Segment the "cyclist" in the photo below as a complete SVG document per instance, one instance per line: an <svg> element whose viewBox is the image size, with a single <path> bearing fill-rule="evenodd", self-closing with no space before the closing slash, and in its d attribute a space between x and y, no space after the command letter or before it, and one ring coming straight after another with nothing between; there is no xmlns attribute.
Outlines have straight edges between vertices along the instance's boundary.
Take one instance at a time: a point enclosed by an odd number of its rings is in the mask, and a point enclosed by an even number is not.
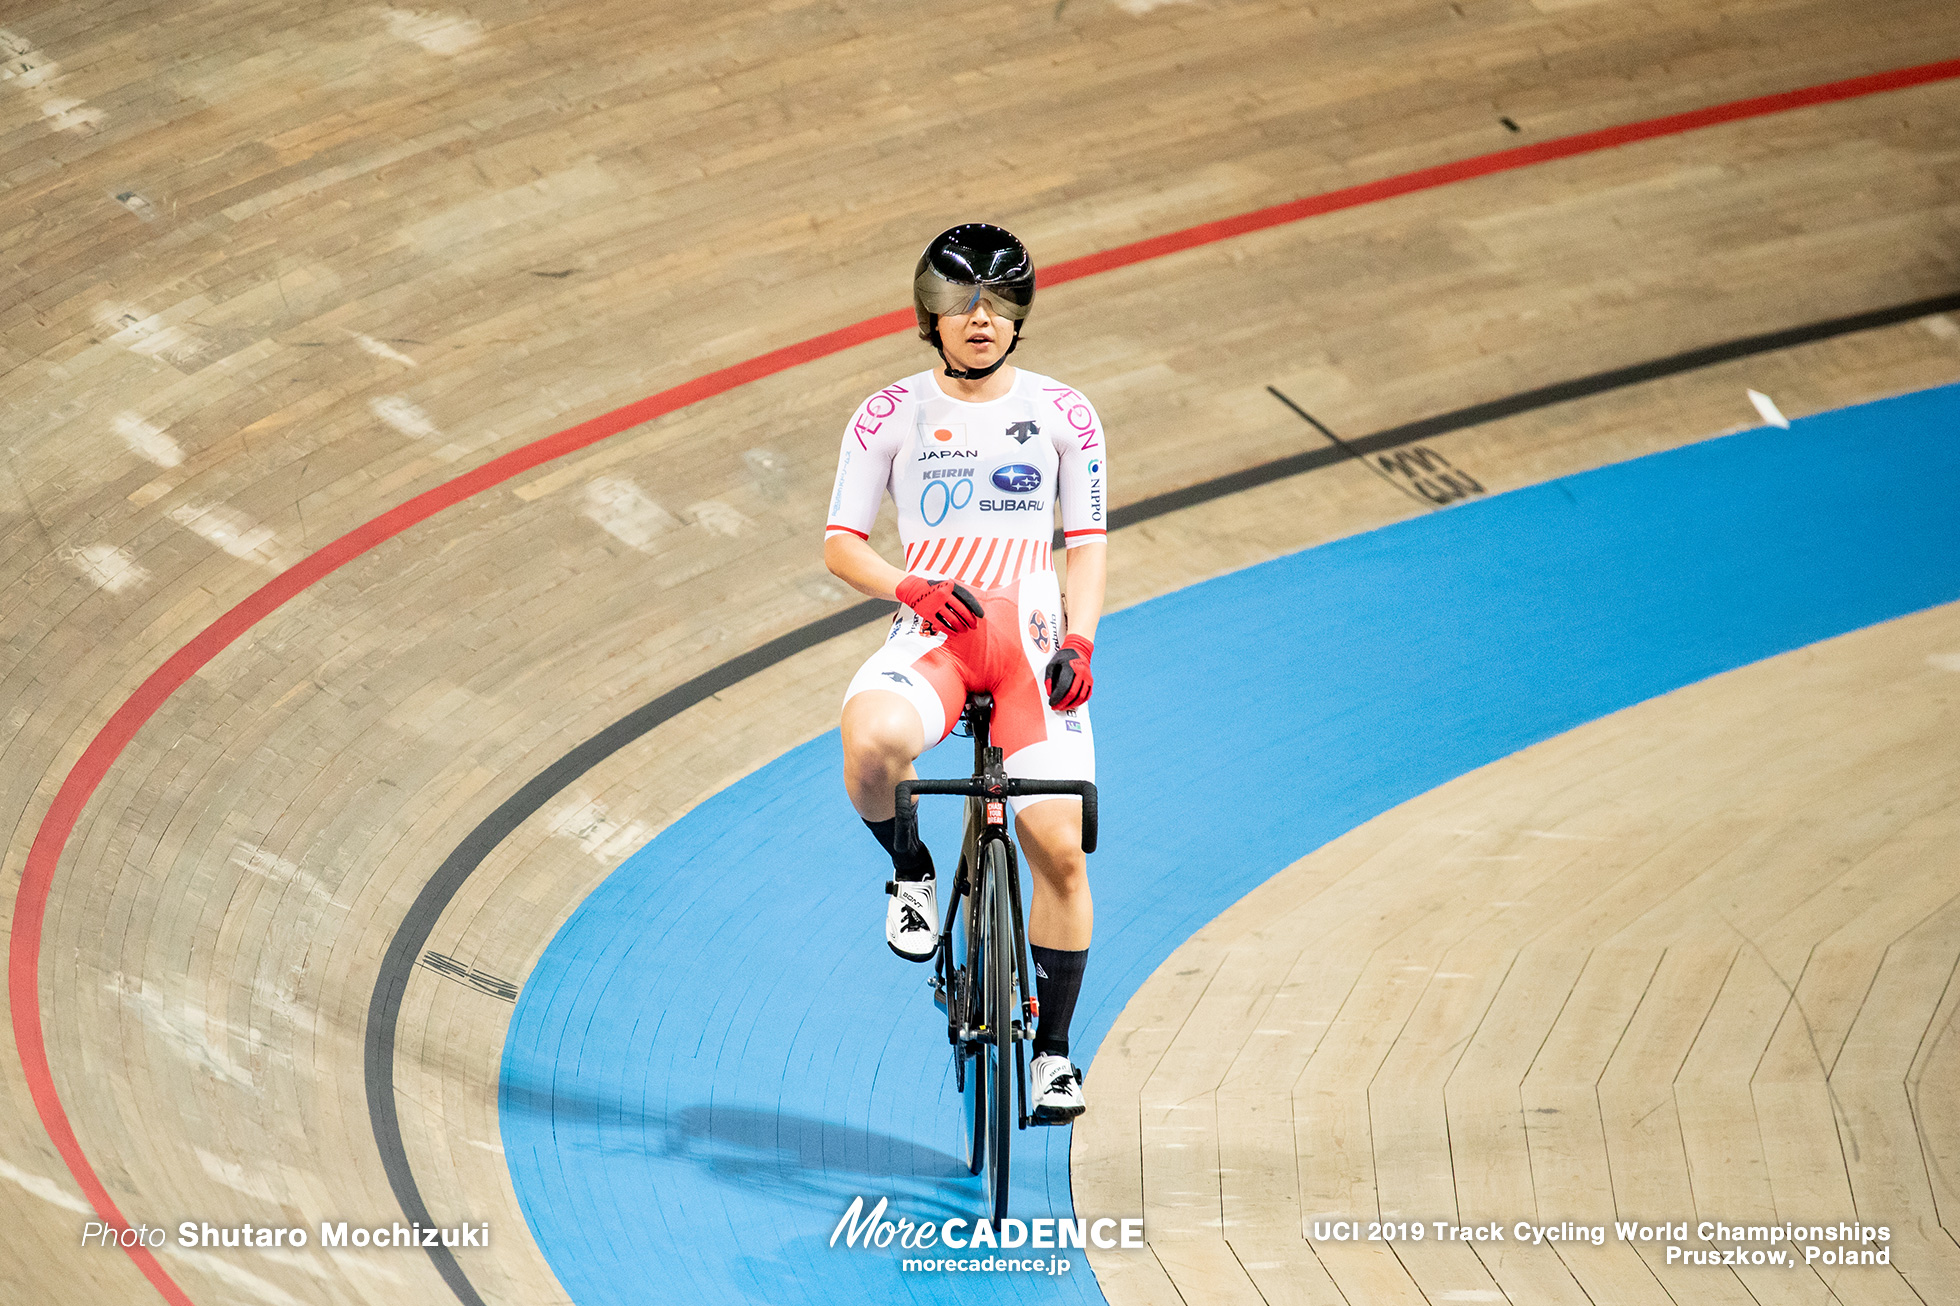
<svg viewBox="0 0 1960 1306"><path fill-rule="evenodd" d="M940 926L930 853L910 857L895 846L894 785L915 775L913 761L957 723L969 689L993 692L993 733L1011 777L1094 781L1093 733L1085 705L1092 689L1091 657L1106 581L1107 457L1100 420L1085 396L1052 378L1005 366L1034 300L1034 264L1019 239L995 225L968 222L942 233L927 246L914 271L914 302L920 337L936 349L942 364L884 387L858 407L844 433L826 533L824 559L831 572L864 594L900 602L885 643L850 681L842 712L845 784L858 814L893 860L885 936L893 952L911 961L930 960ZM1080 1071L1069 1061L1067 1036L1091 938L1092 914L1077 797L1013 798L1018 838L1032 872L1033 895L1028 928L1040 1006L1034 1048L1035 1121L1061 1124L1084 1111ZM894 566L867 539L887 489L895 502L905 565ZM1067 551L1066 603L1050 557L1058 503Z"/></svg>

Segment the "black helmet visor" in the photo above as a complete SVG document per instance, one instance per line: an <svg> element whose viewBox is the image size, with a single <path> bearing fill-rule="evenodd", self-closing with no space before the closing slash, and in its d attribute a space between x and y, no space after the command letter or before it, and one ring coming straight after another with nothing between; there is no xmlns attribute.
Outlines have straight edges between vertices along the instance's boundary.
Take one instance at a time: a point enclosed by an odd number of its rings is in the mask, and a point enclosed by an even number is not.
<svg viewBox="0 0 1960 1306"><path fill-rule="evenodd" d="M1017 322L1023 320L1031 310L1032 287L950 283L930 271L919 276L915 287L926 311L939 316L959 316L973 312L980 300L985 299L991 312Z"/></svg>

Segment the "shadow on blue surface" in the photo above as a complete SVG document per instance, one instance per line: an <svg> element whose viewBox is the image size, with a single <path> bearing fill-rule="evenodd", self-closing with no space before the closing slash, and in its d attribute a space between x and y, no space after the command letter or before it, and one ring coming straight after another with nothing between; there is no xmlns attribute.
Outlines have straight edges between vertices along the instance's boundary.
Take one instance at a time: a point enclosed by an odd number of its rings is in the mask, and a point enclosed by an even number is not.
<svg viewBox="0 0 1960 1306"><path fill-rule="evenodd" d="M882 1176L899 1173L954 1180L969 1177L964 1163L957 1156L905 1139L773 1109L706 1103L681 1108L656 1120L637 1118L624 1102L556 1091L544 1086L506 1082L501 1091L500 1110L511 1114L539 1113L561 1128L592 1127L603 1136L602 1120L620 1122L617 1145L641 1151L649 1140L659 1140L656 1150L664 1159L689 1162L726 1182L790 1181L805 1173L857 1176Z"/></svg>
<svg viewBox="0 0 1960 1306"><path fill-rule="evenodd" d="M810 1172L866 1176L901 1174L948 1179L966 1179L966 1165L950 1154L905 1139L787 1113L736 1106L703 1104L683 1109L665 1123L669 1157L690 1159L725 1179Z"/></svg>

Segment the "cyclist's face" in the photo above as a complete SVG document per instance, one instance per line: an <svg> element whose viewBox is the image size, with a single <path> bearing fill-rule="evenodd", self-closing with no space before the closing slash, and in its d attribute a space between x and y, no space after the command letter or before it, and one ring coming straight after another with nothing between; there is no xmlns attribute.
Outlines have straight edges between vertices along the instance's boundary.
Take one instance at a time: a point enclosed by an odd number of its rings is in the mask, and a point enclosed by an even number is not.
<svg viewBox="0 0 1960 1306"><path fill-rule="evenodd" d="M983 296L970 313L956 315L940 315L937 326L946 357L953 365L964 370L983 369L1000 359L1015 337L1015 322L993 310Z"/></svg>

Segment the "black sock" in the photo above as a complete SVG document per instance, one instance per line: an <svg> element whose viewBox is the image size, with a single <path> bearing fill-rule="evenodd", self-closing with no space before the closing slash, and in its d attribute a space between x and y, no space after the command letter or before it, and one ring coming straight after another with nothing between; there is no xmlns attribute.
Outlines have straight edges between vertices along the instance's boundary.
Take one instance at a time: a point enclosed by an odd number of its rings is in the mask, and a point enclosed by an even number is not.
<svg viewBox="0 0 1960 1306"><path fill-rule="evenodd" d="M1040 1014L1034 1045L1034 1055L1068 1055L1068 1030L1086 966L1087 950L1067 951L1030 945L1035 968Z"/></svg>
<svg viewBox="0 0 1960 1306"><path fill-rule="evenodd" d="M921 841L914 856L903 855L896 847L896 820L892 818L878 822L864 820L864 824L892 858L896 878L902 880L922 880L934 876L934 865L929 851Z"/></svg>

